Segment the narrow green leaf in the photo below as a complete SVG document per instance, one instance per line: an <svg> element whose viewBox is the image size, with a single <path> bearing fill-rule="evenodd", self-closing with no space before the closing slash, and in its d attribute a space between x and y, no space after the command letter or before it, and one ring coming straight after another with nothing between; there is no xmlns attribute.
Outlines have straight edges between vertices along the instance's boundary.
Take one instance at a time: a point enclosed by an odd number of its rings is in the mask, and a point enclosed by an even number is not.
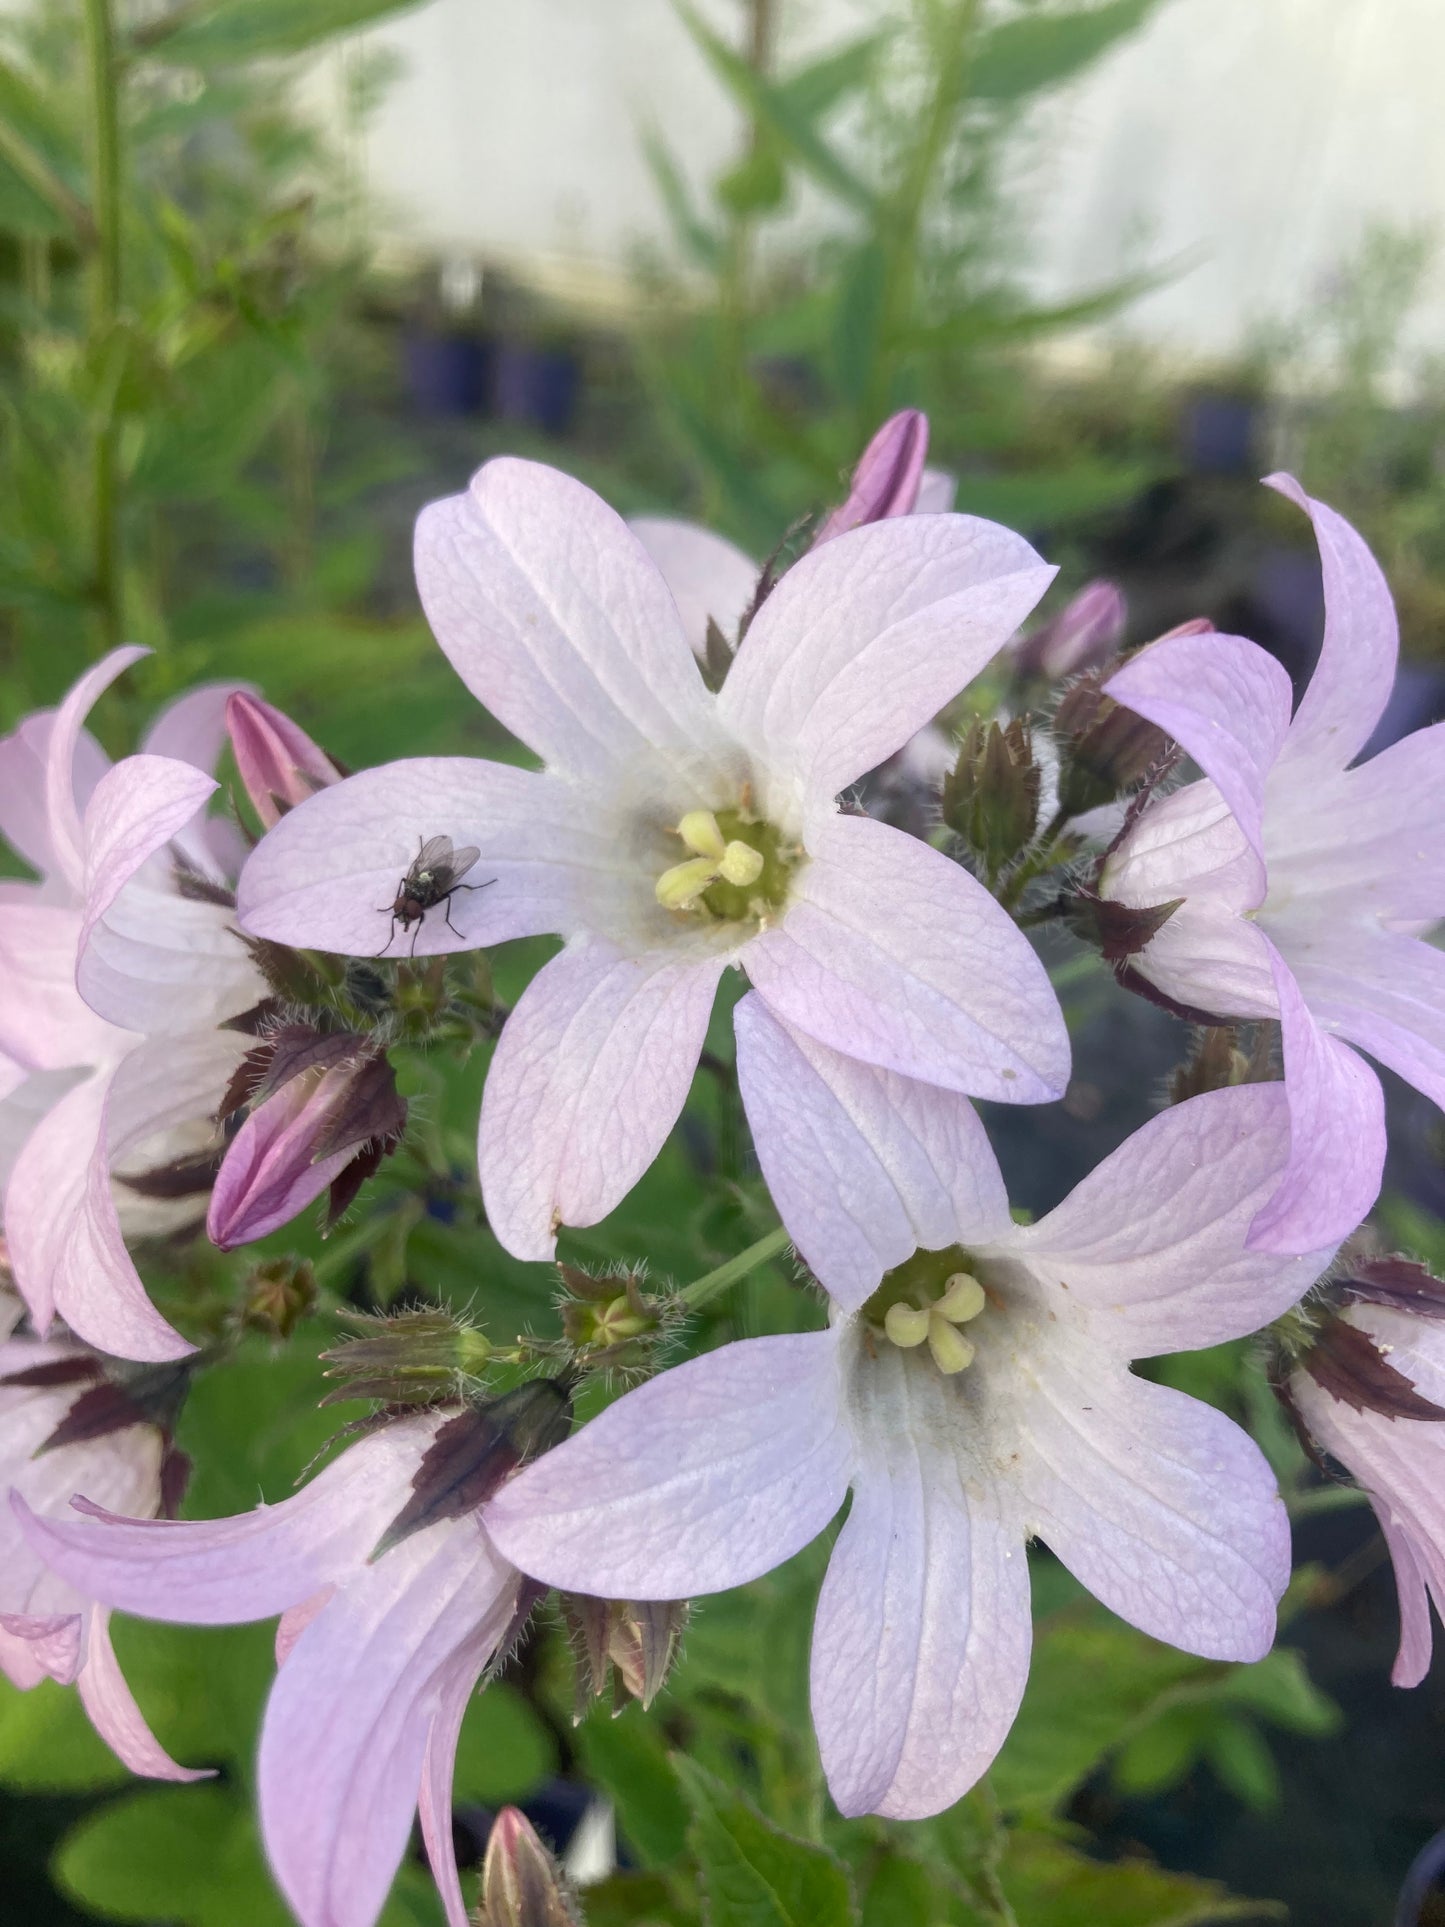
<svg viewBox="0 0 1445 1927"><path fill-rule="evenodd" d="M330 38L372 24L417 5L420 0L214 0L212 5L179 10L176 25L168 30L164 19L135 37L150 56L176 63L225 66L255 59L301 53Z"/></svg>
<svg viewBox="0 0 1445 1927"><path fill-rule="evenodd" d="M811 120L816 120L852 93L866 85L882 49L891 37L891 31L867 33L833 49L782 78L778 83L779 90L797 113Z"/></svg>
<svg viewBox="0 0 1445 1927"><path fill-rule="evenodd" d="M1254 1725L1242 1719L1226 1717L1215 1722L1206 1744L1206 1756L1224 1786L1249 1807L1258 1812L1269 1812L1278 1805L1280 1794L1279 1774L1268 1743Z"/></svg>
<svg viewBox="0 0 1445 1927"><path fill-rule="evenodd" d="M790 1837L771 1825L748 1801L686 1758L674 1755L674 1766L694 1815L687 1840L699 1864L710 1927L856 1927L859 1920L845 1867L827 1849Z"/></svg>
<svg viewBox="0 0 1445 1927"><path fill-rule="evenodd" d="M641 137L643 152L678 242L701 266L716 270L722 259L722 243L697 213L688 187L669 148L655 128L644 129Z"/></svg>
<svg viewBox="0 0 1445 1927"><path fill-rule="evenodd" d="M970 71L970 91L975 98L999 101L1018 100L1073 79L1118 42L1139 30L1160 0L1105 0L1104 4L1059 12L1040 9L1001 24L980 37Z"/></svg>

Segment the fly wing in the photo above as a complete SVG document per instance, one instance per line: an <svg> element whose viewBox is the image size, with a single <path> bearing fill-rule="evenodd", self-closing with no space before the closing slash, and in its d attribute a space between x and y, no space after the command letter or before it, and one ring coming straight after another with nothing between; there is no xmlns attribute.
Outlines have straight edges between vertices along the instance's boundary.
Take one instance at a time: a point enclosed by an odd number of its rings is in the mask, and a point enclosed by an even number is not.
<svg viewBox="0 0 1445 1927"><path fill-rule="evenodd" d="M450 882L453 887L472 869L481 854L477 846L465 846L451 850L446 864L450 872Z"/></svg>
<svg viewBox="0 0 1445 1927"><path fill-rule="evenodd" d="M455 863L452 840L448 835L438 835L425 840L410 870L413 875L424 872L435 873L444 867L453 868Z"/></svg>

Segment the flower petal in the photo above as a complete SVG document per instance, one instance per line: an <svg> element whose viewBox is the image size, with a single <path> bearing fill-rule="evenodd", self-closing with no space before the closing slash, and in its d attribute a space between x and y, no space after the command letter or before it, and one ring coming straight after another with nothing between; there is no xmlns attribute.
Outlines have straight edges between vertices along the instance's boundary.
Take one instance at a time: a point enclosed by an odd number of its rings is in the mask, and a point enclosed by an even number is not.
<svg viewBox="0 0 1445 1927"><path fill-rule="evenodd" d="M748 946L742 957L748 974L774 1014L823 1043L867 1062L971 1095L1024 1103L1048 1101L1061 1095L1069 1075L1069 1041L1054 990L1028 941L978 881L930 847L870 818L833 816L819 819L808 835L812 860L801 872L781 923ZM854 539L846 536L828 547L830 553Z"/></svg>
<svg viewBox="0 0 1445 1927"><path fill-rule="evenodd" d="M637 516L627 523L661 574L676 603L683 628L696 655L704 655L709 619L715 622L727 640L732 643L758 584L760 567L733 544L699 525L670 518Z"/></svg>
<svg viewBox="0 0 1445 1927"><path fill-rule="evenodd" d="M140 753L182 761L209 775L213 775L228 737L227 706L232 695L253 692L250 684L218 681L196 685L160 710L140 743Z"/></svg>
<svg viewBox="0 0 1445 1927"><path fill-rule="evenodd" d="M1321 924L1317 942L1305 947L1293 936L1288 948L1289 965L1319 1027L1370 1053L1438 1105L1445 1107L1445 954L1427 942L1382 929L1343 925L1330 918Z"/></svg>
<svg viewBox="0 0 1445 1927"><path fill-rule="evenodd" d="M672 1600L740 1585L781 1564L822 1531L842 1503L853 1465L853 1446L841 1397L834 1331L743 1340L689 1360L624 1395L567 1441L519 1472L482 1511L487 1529L500 1551L524 1571L549 1584L602 1597Z"/></svg>
<svg viewBox="0 0 1445 1927"><path fill-rule="evenodd" d="M1405 1689L1420 1684L1429 1669L1434 1647L1427 1579L1410 1536L1391 1516L1388 1509L1380 1500L1372 1500L1372 1506L1389 1550L1397 1589L1401 1626L1400 1643L1391 1673L1392 1684Z"/></svg>
<svg viewBox="0 0 1445 1927"><path fill-rule="evenodd" d="M1022 1529L1007 1517L973 1454L955 1450L958 1436L943 1378L888 1347L869 1377L870 1397L858 1419L860 1459L849 1516L836 1543L819 1600L811 1662L813 1717L830 1792L845 1817L874 1811L899 1819L920 1819L952 1805L986 1772L1014 1720L1027 1678L1031 1640L1028 1568Z"/></svg>
<svg viewBox="0 0 1445 1927"><path fill-rule="evenodd" d="M1212 783L1200 780L1150 801L1116 848L1107 854L1100 884L1103 895L1135 907L1150 907L1184 895L1194 908L1202 898L1221 909L1239 913L1255 906L1262 896L1261 865L1227 803Z"/></svg>
<svg viewBox="0 0 1445 1927"><path fill-rule="evenodd" d="M762 1171L780 1215L808 1265L838 1303L851 1310L861 1306L886 1272L920 1249L939 1250L957 1242L992 1239L1009 1226L1007 1194L984 1128L970 1102L955 1093L843 1056L774 1017L757 993L749 993L735 1009L738 1078Z"/></svg>
<svg viewBox="0 0 1445 1927"><path fill-rule="evenodd" d="M75 990L76 958L82 923L81 912L71 907L41 901L38 889L30 900L0 903L0 980L5 986L0 1005L0 1050L29 1070L55 1070L102 1063L128 1046L132 1039L97 1015Z"/></svg>
<svg viewBox="0 0 1445 1927"><path fill-rule="evenodd" d="M585 485L547 466L506 457L490 461L473 477L468 493L428 505L416 524L415 565L421 600L442 648L476 698L548 763L574 777L612 785L637 765L671 771L679 811L723 802L721 778L737 761L722 735L668 586L626 524Z"/></svg>
<svg viewBox="0 0 1445 1927"><path fill-rule="evenodd" d="M0 740L0 835L45 879L56 869L47 808L47 775L50 737L55 721L54 712L46 711L27 716L10 735ZM109 765L109 759L89 732L81 728L76 735L72 760L72 785L77 809L82 811L93 789Z"/></svg>
<svg viewBox="0 0 1445 1927"><path fill-rule="evenodd" d="M1271 1471L1252 1439L1216 1410L1175 1390L1139 1379L1079 1346L1076 1336L1039 1359L1033 1393L1019 1414L1022 1457L1016 1470L1029 1523L1074 1575L1109 1608L1148 1634L1211 1659L1256 1660L1269 1650L1275 1631L1275 1606L1290 1576L1289 1526Z"/></svg>
<svg viewBox="0 0 1445 1927"><path fill-rule="evenodd" d="M811 550L789 570L758 612L719 696L719 714L757 758L764 814L785 821L811 800L831 796L894 754L987 664L1041 597L1055 573L1021 537L993 523L959 515L903 516L861 527Z"/></svg>
<svg viewBox="0 0 1445 1927"><path fill-rule="evenodd" d="M81 823L82 800L77 779L83 723L100 695L133 663L151 653L146 647L128 645L112 650L73 685L52 718L46 744L45 810L53 868L78 896L85 890L85 846Z"/></svg>
<svg viewBox="0 0 1445 1927"><path fill-rule="evenodd" d="M546 1259L553 1254L558 1224L591 1225L606 1215L649 1168L681 1111L700 1055L724 958L625 957L606 943L582 941L551 960L530 983L507 1020L487 1077L480 1122L479 1161L487 1218L503 1246L519 1258Z"/></svg>
<svg viewBox="0 0 1445 1927"><path fill-rule="evenodd" d="M1292 691L1289 676L1276 660L1246 638L1209 632L1168 637L1143 649L1111 677L1104 689L1110 697L1153 723L1180 744L1206 774L1233 813L1261 864L1259 901L1263 894L1263 813L1266 782L1290 726Z"/></svg>
<svg viewBox="0 0 1445 1927"><path fill-rule="evenodd" d="M294 1078L251 1111L228 1146L211 1192L206 1218L207 1237L222 1251L253 1242L292 1220L322 1193L357 1155L360 1145L353 1141L324 1158L313 1155L327 1115L312 1103L317 1094L307 1078Z"/></svg>
<svg viewBox="0 0 1445 1927"><path fill-rule="evenodd" d="M1261 1084L1205 1093L1156 1115L1090 1172L1064 1201L1037 1223L1012 1231L1008 1251L1065 1292L1070 1306L1087 1308L1090 1334L1123 1360L1210 1346L1257 1330L1301 1299L1333 1255L1333 1242L1301 1257L1247 1250L1244 1239L1256 1213L1273 1193L1289 1154L1289 1108L1283 1085Z"/></svg>
<svg viewBox="0 0 1445 1927"><path fill-rule="evenodd" d="M1343 769L1367 742L1385 709L1393 684L1398 654L1398 622L1388 585L1371 551L1352 526L1328 506L1309 497L1293 477L1280 472L1266 478L1267 485L1291 499L1310 516L1319 546L1325 602L1325 626L1320 658L1291 726L1280 762Z"/></svg>
<svg viewBox="0 0 1445 1927"><path fill-rule="evenodd" d="M363 1567L376 1543L412 1493L412 1478L441 1420L426 1418L397 1421L353 1444L292 1498L233 1517L207 1521L132 1520L76 1504L83 1517L38 1517L18 1494L11 1497L26 1540L51 1568L85 1597L146 1617L175 1623L234 1624L279 1614Z"/></svg>
<svg viewBox="0 0 1445 1927"><path fill-rule="evenodd" d="M953 510L958 488L957 478L952 472L927 466L921 477L917 496L912 513L916 515L946 513Z"/></svg>
<svg viewBox="0 0 1445 1927"><path fill-rule="evenodd" d="M214 1776L211 1769L186 1769L174 1761L159 1744L135 1701L121 1671L109 1636L109 1611L96 1606L88 1616L85 1660L75 1682L82 1702L95 1730L122 1762L135 1774L186 1784Z"/></svg>
<svg viewBox="0 0 1445 1927"><path fill-rule="evenodd" d="M1286 963L1271 944L1270 955L1279 1000L1286 1089L1290 1105L1291 1143L1289 1159L1275 1195L1256 1215L1247 1240L1252 1249L1279 1252L1317 1250L1323 1242L1338 1242L1354 1231L1367 1215L1379 1192L1386 1147L1383 1092L1376 1074L1348 1047L1319 1028Z"/></svg>
<svg viewBox="0 0 1445 1927"><path fill-rule="evenodd" d="M1268 943L1257 923L1208 897L1186 899L1131 962L1135 970L1171 998L1189 1009L1233 1018L1273 1019L1279 1012Z"/></svg>
<svg viewBox="0 0 1445 1927"><path fill-rule="evenodd" d="M358 1574L305 1630L276 1678L263 1722L257 1771L261 1827L271 1867L304 1927L373 1927L406 1847L417 1806L429 1731L464 1653L474 1679L510 1621L518 1576L497 1559L480 1528L464 1519L413 1536Z"/></svg>
<svg viewBox="0 0 1445 1927"><path fill-rule="evenodd" d="M543 933L572 934L597 922L599 881L618 869L618 833L592 799L559 777L472 758L426 758L401 761L364 772L323 790L294 808L262 839L243 869L238 889L238 914L246 931L282 942L362 956L450 953ZM475 846L481 853L458 892L406 932L392 922L392 905L423 841L445 833L457 848ZM651 878L640 865L635 894L639 902L651 901Z"/></svg>
<svg viewBox="0 0 1445 1927"><path fill-rule="evenodd" d="M452 1802L456 1753L461 1726L479 1676L493 1656L495 1638L488 1644L475 1637L461 1648L440 1677L436 1708L427 1736L418 1803L420 1825L428 1861L450 1927L470 1927L471 1920L462 1891L453 1841Z"/></svg>

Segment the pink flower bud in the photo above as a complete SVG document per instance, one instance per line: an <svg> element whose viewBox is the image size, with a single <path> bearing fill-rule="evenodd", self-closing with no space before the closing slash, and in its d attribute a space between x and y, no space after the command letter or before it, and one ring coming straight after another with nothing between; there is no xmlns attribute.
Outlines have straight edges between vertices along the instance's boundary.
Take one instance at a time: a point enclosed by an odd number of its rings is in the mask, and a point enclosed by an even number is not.
<svg viewBox="0 0 1445 1927"><path fill-rule="evenodd" d="M479 1927L577 1927L580 1919L559 1869L526 1818L515 1807L507 1806L496 1817L488 1843L484 1864Z"/></svg>
<svg viewBox="0 0 1445 1927"><path fill-rule="evenodd" d="M1014 652L1019 673L1056 681L1108 663L1119 651L1127 621L1127 605L1122 591L1112 582L1100 579L1088 583L1053 619L1019 640Z"/></svg>
<svg viewBox="0 0 1445 1927"><path fill-rule="evenodd" d="M813 541L815 547L864 524L912 513L916 505L928 448L929 432L927 416L916 410L904 410L889 418L874 435L855 468L847 499L830 513Z"/></svg>
<svg viewBox="0 0 1445 1927"><path fill-rule="evenodd" d="M229 698L226 709L227 725L238 770L250 801L266 830L272 828L289 810L320 789L339 781L344 773L318 745L285 714L248 693L238 692Z"/></svg>

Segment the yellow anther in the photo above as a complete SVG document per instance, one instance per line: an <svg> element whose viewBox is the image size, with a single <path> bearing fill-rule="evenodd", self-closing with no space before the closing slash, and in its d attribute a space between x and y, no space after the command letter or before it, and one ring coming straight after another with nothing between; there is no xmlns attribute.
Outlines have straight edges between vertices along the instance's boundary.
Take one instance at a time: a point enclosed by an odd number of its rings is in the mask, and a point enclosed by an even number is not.
<svg viewBox="0 0 1445 1927"><path fill-rule="evenodd" d="M936 1309L928 1316L926 1334L929 1349L936 1366L944 1375L954 1375L966 1369L975 1359L975 1346Z"/></svg>
<svg viewBox="0 0 1445 1927"><path fill-rule="evenodd" d="M698 855L666 870L656 881L655 898L662 907L671 910L685 910L698 900L718 877L718 865L712 858Z"/></svg>
<svg viewBox="0 0 1445 1927"><path fill-rule="evenodd" d="M726 844L718 866L722 878L730 884L745 888L756 882L764 869L764 858L761 852L740 840L735 840Z"/></svg>
<svg viewBox="0 0 1445 1927"><path fill-rule="evenodd" d="M971 1273L959 1272L948 1278L944 1291L935 1308L944 1319L954 1325L967 1323L984 1311L987 1301L983 1287Z"/></svg>
<svg viewBox="0 0 1445 1927"><path fill-rule="evenodd" d="M728 846L712 811L699 809L686 813L678 823L677 832L687 848L697 856L710 858L717 865L723 861Z"/></svg>
<svg viewBox="0 0 1445 1927"><path fill-rule="evenodd" d="M926 1311L900 1301L889 1306L884 1318L884 1331L894 1345L907 1349L920 1345L930 1334L930 1314Z"/></svg>

